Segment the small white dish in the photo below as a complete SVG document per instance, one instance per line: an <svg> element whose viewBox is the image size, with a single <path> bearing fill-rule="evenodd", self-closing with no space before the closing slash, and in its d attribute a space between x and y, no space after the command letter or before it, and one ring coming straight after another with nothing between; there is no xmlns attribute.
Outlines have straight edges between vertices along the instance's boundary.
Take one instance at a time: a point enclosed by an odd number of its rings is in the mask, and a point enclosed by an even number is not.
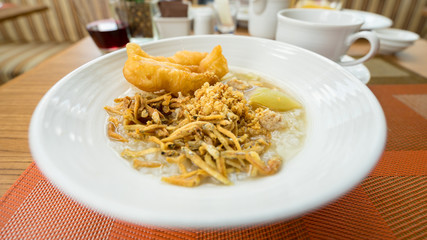
<svg viewBox="0 0 427 240"><path fill-rule="evenodd" d="M365 23L362 25L361 30L370 30L390 27L393 23L393 22L390 18L374 13L363 11L348 9L343 9L342 11L348 12L354 14L363 19L364 19Z"/></svg>
<svg viewBox="0 0 427 240"><path fill-rule="evenodd" d="M387 42L391 42L403 44L411 44L415 42L415 41L419 39L419 35L413 32L401 29L391 28L386 28L384 29L378 29L374 30L374 31L381 40L387 40Z"/></svg>
<svg viewBox="0 0 427 240"><path fill-rule="evenodd" d="M203 227L240 226L248 224L262 223L291 218L310 211L338 198L350 190L370 172L382 154L386 139L386 122L381 106L372 92L353 75L336 63L311 52L285 43L259 38L229 35L201 35L166 39L144 44L143 49L153 56L171 56L178 50L211 51L215 45L221 45L229 65L269 75L274 83L285 89L303 104L305 110L307 130L304 144L300 152L287 162L277 174L263 178L239 182L231 186L208 184L195 188L186 188L169 185L160 181L159 177L140 173L130 167L110 146L106 131L107 114L103 107L112 104L114 99L126 92L131 87L122 74L123 65L127 58L125 49L105 55L80 67L60 80L47 92L38 105L31 120L29 134L30 149L36 163L46 177L63 192L80 203L108 216L138 224L185 227Z"/></svg>
<svg viewBox="0 0 427 240"><path fill-rule="evenodd" d="M386 46L398 47L405 48L411 45L413 45L413 43L411 42L407 43L403 42L399 42L390 40L383 39L379 39L380 41L381 46L388 45Z"/></svg>
<svg viewBox="0 0 427 240"><path fill-rule="evenodd" d="M419 35L413 32L405 30L392 28L388 28L384 29L380 29L374 30L375 34L376 34L380 41L380 46L379 53L387 55L396 53L401 51L413 45L415 41L419 39Z"/></svg>
<svg viewBox="0 0 427 240"><path fill-rule="evenodd" d="M412 45L410 44L405 46L393 45L388 44L380 43L380 48L378 52L380 54L387 55L394 54L398 52L402 51Z"/></svg>
<svg viewBox="0 0 427 240"><path fill-rule="evenodd" d="M363 64L357 64L359 65L349 66L344 66L344 70L345 69L348 71L363 83L366 84L369 82L371 77L370 72L367 67ZM354 60L355 59L347 55L342 58L343 62L344 61Z"/></svg>

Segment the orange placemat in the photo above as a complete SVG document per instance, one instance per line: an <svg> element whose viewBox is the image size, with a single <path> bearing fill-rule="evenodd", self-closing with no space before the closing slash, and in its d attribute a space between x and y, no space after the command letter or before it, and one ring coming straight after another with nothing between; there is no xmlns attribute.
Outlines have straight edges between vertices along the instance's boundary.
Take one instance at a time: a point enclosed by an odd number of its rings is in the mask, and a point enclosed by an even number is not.
<svg viewBox="0 0 427 240"><path fill-rule="evenodd" d="M0 200L0 239L86 239L90 238L103 239L427 239L427 110L426 106L427 84L416 84L414 85L374 85L370 87L379 100L385 112L388 126L388 137L386 149L378 164L363 182L341 198L322 208L294 219L261 225L230 228L183 229L136 225L118 220L95 212L79 204L57 190L40 172L34 163L25 171L19 179Z"/></svg>

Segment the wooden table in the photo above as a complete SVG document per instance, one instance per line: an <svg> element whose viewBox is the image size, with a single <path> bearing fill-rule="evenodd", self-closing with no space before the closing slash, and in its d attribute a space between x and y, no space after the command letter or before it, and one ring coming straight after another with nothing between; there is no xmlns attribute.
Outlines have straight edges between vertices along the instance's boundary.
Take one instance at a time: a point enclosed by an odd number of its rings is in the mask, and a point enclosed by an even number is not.
<svg viewBox="0 0 427 240"><path fill-rule="evenodd" d="M0 192L2 196L6 191L28 166L33 161L29 150L28 141L28 129L32 113L40 99L47 91L51 87L60 79L73 70L83 64L102 55L93 42L89 37L84 39L50 59L47 60L33 69L0 86Z"/></svg>
<svg viewBox="0 0 427 240"><path fill-rule="evenodd" d="M14 5L10 4L6 5L5 3L4 7L0 8L0 22L18 17L28 15L33 13L47 10L49 8L45 5Z"/></svg>
<svg viewBox="0 0 427 240"><path fill-rule="evenodd" d="M384 55L383 58L388 60L396 64L414 72L422 76L427 77L427 40L421 39L414 43L414 45L406 49L405 50L394 55ZM369 46L363 40L360 44L356 44L351 47L348 53L352 56L360 56L368 52Z"/></svg>

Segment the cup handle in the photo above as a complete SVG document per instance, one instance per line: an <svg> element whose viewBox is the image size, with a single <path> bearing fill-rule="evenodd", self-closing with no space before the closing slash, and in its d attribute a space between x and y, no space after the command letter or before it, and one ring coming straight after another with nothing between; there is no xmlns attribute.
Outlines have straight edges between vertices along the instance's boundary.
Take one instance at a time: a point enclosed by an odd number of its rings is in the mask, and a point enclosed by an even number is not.
<svg viewBox="0 0 427 240"><path fill-rule="evenodd" d="M367 31L362 31L353 34L348 37L346 41L347 45L348 46L349 46L354 43L357 39L362 38L364 38L368 40L370 44L370 49L368 53L362 57L358 59L349 61L341 62L337 62L342 66L351 66L363 63L364 62L375 56L375 55L378 51L380 45L379 40L375 34L375 33Z"/></svg>

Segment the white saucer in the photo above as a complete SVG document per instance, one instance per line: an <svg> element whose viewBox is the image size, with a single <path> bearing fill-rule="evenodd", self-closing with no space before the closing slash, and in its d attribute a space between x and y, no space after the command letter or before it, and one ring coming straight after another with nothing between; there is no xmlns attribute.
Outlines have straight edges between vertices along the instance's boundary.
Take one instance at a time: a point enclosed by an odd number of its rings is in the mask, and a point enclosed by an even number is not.
<svg viewBox="0 0 427 240"><path fill-rule="evenodd" d="M390 27L393 23L393 21L387 17L374 13L363 11L356 10L344 9L343 11L353 14L354 14L363 19L364 19L365 23L362 25L361 30L370 30Z"/></svg>
<svg viewBox="0 0 427 240"><path fill-rule="evenodd" d="M349 66L343 66L344 68L345 69L352 74L362 82L362 83L367 84L370 80L371 76L369 71L366 66L365 66L362 64L357 64L359 65ZM341 59L344 61L355 60L351 57L346 55Z"/></svg>

